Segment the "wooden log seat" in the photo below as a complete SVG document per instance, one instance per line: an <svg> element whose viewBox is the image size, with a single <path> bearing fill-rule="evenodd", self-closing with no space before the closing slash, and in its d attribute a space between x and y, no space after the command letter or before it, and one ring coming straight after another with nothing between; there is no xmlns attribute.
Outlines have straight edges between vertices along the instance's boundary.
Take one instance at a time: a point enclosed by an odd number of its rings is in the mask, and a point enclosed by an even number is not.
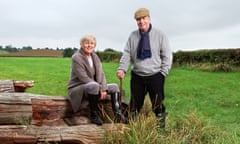
<svg viewBox="0 0 240 144"><path fill-rule="evenodd" d="M34 94L24 93L0 93L0 142L6 144L35 144L50 143L73 144L86 144L93 143L95 144L102 143L107 133L114 133L123 134L125 130L128 130L127 126L123 124L119 123L107 123L107 121L110 122L113 117L112 112L110 101L108 100L101 101L100 107L103 118L106 120L102 126L98 126L94 124L90 123L87 110L84 110L76 114L73 114L69 102L66 97L60 96L50 96ZM123 104L127 109L127 104Z"/></svg>
<svg viewBox="0 0 240 144"><path fill-rule="evenodd" d="M53 125L57 126L66 124L71 126L76 125L86 124L90 123L90 110L88 104L88 102L84 101L85 105L85 107L83 104L82 110L74 114L69 101L70 100L63 98L51 98L53 99L45 98L40 99L38 98L31 98L32 106L32 125L42 126L43 125L53 126ZM100 101L99 106L100 111L99 115L100 115L104 123L110 123L114 122L114 111L113 113L111 102L109 98L105 100ZM128 104L126 102L122 102L122 110L126 112L127 113Z"/></svg>
<svg viewBox="0 0 240 144"><path fill-rule="evenodd" d="M77 113L73 113L72 109L69 102L67 98L63 96L50 96L34 94L26 93L0 93L0 125L5 124L20 124L25 123L40 126L46 125L50 126L69 125L76 125L90 123L89 116L89 107ZM111 105L111 101L108 99L101 101L99 105L99 109L102 110L100 114L105 123L113 122L114 117ZM127 110L128 106L127 102L122 102L123 111Z"/></svg>

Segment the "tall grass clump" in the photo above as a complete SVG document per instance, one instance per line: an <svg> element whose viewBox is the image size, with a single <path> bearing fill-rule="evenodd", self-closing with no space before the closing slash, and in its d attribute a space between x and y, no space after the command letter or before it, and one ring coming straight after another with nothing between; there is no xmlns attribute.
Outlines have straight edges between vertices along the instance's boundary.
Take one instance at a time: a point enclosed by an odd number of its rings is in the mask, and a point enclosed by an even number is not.
<svg viewBox="0 0 240 144"><path fill-rule="evenodd" d="M169 115L166 120L166 128L158 131L157 127L156 118L154 114L149 111L150 105L147 100L147 107L145 102L145 108L144 106L145 111L140 113L136 120L130 120L125 129L123 130L120 126L118 133L112 133L106 132L106 138L104 143L119 144L141 144L160 143L167 144L171 143L176 144L208 144L217 143L215 144L222 143L236 143L236 144L240 142L239 137L237 130L233 132L232 136L228 135L223 131L222 131L216 127L211 125L208 121L202 119L198 116L196 112L192 112L185 115Z"/></svg>
<svg viewBox="0 0 240 144"><path fill-rule="evenodd" d="M169 116L167 119L167 124L165 129L161 130L157 130L156 125L157 127L155 115L146 116L145 114L141 113L135 121L130 120L126 128L122 132L122 126L118 133L106 133L106 138L104 143L119 144L144 144L157 143L170 144L168 143L177 144L206 144L231 143L238 144L240 141L238 132L234 130L232 136L227 135L225 132L221 132L217 127L212 126L207 122L199 119L196 113L190 113L187 115L177 117L173 116Z"/></svg>
<svg viewBox="0 0 240 144"><path fill-rule="evenodd" d="M218 135L213 132L215 132L215 128L211 126L206 122L197 117L196 113L188 113L190 114L180 116L172 117L171 118L168 126L169 126L167 130L168 132L168 134L164 137L162 138L166 141L173 143L183 143L187 144L196 143L207 143L211 142L215 140L217 136Z"/></svg>
<svg viewBox="0 0 240 144"><path fill-rule="evenodd" d="M137 144L142 143L140 144L147 143L156 143L157 141L158 135L156 131L152 131L157 128L155 127L157 126L155 122L156 121L155 117L151 114L151 106L150 101L148 96L145 101L144 106L140 114L136 119L136 120L129 119L129 121L128 125L125 126L125 128L124 130L122 126L116 128L120 129L118 131L118 133L106 132L106 138L104 142L104 143L119 144L123 144L127 143L133 144Z"/></svg>

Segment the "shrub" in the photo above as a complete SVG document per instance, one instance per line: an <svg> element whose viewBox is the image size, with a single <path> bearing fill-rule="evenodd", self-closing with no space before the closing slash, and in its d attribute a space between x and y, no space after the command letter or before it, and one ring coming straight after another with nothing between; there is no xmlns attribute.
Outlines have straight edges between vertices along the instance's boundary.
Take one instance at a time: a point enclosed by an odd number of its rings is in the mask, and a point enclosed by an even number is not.
<svg viewBox="0 0 240 144"><path fill-rule="evenodd" d="M108 51L104 52L96 52L97 56L98 55L102 62L118 62L120 60L121 54L120 52L115 52Z"/></svg>
<svg viewBox="0 0 240 144"><path fill-rule="evenodd" d="M214 65L213 73L214 72L232 72L233 70L230 65L222 63L221 63Z"/></svg>

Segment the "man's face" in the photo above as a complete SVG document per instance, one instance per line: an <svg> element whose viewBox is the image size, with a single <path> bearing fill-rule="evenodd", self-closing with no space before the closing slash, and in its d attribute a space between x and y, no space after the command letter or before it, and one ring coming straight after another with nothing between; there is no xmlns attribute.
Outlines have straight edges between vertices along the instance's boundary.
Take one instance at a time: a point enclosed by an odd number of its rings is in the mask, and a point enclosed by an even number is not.
<svg viewBox="0 0 240 144"><path fill-rule="evenodd" d="M139 28L142 32L147 32L150 25L150 17L148 16L144 16L136 19L137 23L137 24Z"/></svg>

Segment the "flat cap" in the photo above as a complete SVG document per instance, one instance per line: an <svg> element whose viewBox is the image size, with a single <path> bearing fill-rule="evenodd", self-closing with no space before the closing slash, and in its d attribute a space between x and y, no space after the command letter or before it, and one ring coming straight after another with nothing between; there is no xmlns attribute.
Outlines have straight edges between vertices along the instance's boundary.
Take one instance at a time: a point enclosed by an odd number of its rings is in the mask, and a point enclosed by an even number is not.
<svg viewBox="0 0 240 144"><path fill-rule="evenodd" d="M137 19L141 17L148 16L150 16L150 13L148 9L144 8L139 8L135 13L134 18Z"/></svg>

